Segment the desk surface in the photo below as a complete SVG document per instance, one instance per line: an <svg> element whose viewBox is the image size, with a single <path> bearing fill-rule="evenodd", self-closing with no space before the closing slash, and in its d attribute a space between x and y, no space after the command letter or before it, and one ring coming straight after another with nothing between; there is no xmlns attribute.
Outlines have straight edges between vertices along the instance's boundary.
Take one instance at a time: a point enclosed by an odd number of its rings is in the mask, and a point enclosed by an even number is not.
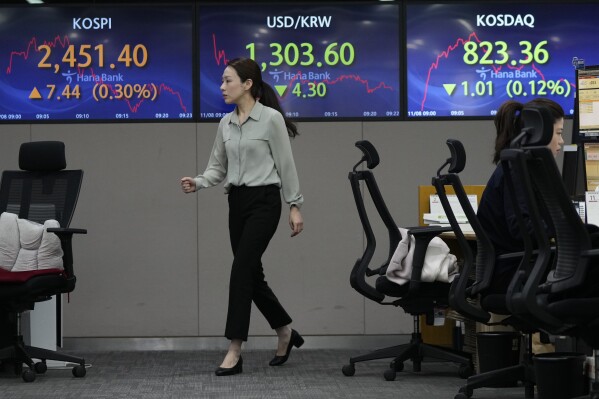
<svg viewBox="0 0 599 399"><path fill-rule="evenodd" d="M448 232L440 233L439 237L443 239L450 239L455 240L456 238L455 233L452 231ZM471 241L475 241L476 240L476 236L474 232L463 232L464 236L467 240Z"/></svg>

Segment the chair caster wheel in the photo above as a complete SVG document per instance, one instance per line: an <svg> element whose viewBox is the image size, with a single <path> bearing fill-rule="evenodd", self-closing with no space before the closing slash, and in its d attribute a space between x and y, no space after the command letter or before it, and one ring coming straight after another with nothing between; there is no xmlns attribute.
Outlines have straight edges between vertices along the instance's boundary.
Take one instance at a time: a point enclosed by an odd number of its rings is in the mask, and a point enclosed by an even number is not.
<svg viewBox="0 0 599 399"><path fill-rule="evenodd" d="M466 386L459 388L459 393L453 398L455 399L469 399L473 394L473 389Z"/></svg>
<svg viewBox="0 0 599 399"><path fill-rule="evenodd" d="M355 373L355 368L354 364L350 364L342 367L342 373L346 376L353 376Z"/></svg>
<svg viewBox="0 0 599 399"><path fill-rule="evenodd" d="M47 364L44 362L38 362L34 364L34 369L37 374L44 374L47 370Z"/></svg>
<svg viewBox="0 0 599 399"><path fill-rule="evenodd" d="M390 367L391 369L397 371L395 372L400 372L404 370L404 364L403 362L393 361L390 363Z"/></svg>
<svg viewBox="0 0 599 399"><path fill-rule="evenodd" d="M14 374L18 376L18 375L22 375L23 371L23 363L22 363L18 361L13 365Z"/></svg>
<svg viewBox="0 0 599 399"><path fill-rule="evenodd" d="M474 374L474 370L471 364L461 364L458 371L458 376L463 379L466 379Z"/></svg>
<svg viewBox="0 0 599 399"><path fill-rule="evenodd" d="M420 372L421 370L421 361L414 361L413 364L413 372Z"/></svg>
<svg viewBox="0 0 599 399"><path fill-rule="evenodd" d="M535 388L534 384L529 383L525 383L525 387L524 385L525 391L525 398L534 398L535 394Z"/></svg>
<svg viewBox="0 0 599 399"><path fill-rule="evenodd" d="M384 377L386 381L394 381L396 377L396 373L395 370L389 369L384 372Z"/></svg>
<svg viewBox="0 0 599 399"><path fill-rule="evenodd" d="M72 372L73 376L77 378L81 378L85 376L86 375L86 371L85 367L81 365L76 365L78 366L73 367Z"/></svg>
<svg viewBox="0 0 599 399"><path fill-rule="evenodd" d="M30 369L27 369L23 371L21 375L24 382L32 382L36 379L36 375L34 371Z"/></svg>

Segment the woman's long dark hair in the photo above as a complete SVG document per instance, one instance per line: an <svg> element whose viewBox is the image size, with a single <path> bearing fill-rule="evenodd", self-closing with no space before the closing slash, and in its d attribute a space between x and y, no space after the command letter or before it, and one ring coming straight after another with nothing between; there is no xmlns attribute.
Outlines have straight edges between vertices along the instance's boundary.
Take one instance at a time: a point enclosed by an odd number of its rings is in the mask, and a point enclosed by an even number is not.
<svg viewBox="0 0 599 399"><path fill-rule="evenodd" d="M236 58L229 61L226 65L234 68L243 83L248 79L251 79L253 83L251 90L252 96L264 105L274 109L281 113L284 119L287 130L290 137L294 137L299 134L295 123L287 118L281 107L275 92L269 84L263 81L259 65L253 60L249 58Z"/></svg>
<svg viewBox="0 0 599 399"><path fill-rule="evenodd" d="M532 105L545 107L551 112L552 118L552 123L554 123L559 119L564 118L564 113L563 109L559 104L552 100L544 98L537 98L523 104L514 100L509 100L503 103L499 108L495 117L494 122L497 134L495 144L495 149L493 163L496 164L500 161L500 154L503 149L508 148L510 143L520 132L522 127L521 124L520 113L524 107Z"/></svg>

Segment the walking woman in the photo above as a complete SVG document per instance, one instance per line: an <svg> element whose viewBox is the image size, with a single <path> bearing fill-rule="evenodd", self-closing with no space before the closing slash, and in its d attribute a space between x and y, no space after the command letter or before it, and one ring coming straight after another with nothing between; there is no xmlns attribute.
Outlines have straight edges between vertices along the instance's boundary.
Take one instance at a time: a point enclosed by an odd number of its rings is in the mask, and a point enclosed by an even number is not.
<svg viewBox="0 0 599 399"><path fill-rule="evenodd" d="M230 239L234 257L230 279L228 310L225 335L230 341L229 349L222 363L214 372L219 376L241 374L243 361L241 354L242 344L248 337L252 300L278 335L278 344L276 354L270 362L270 366L279 366L286 362L293 346L300 347L304 341L300 334L290 327L292 320L266 282L262 267L261 258L277 228L281 213L281 191L284 200L289 206L289 222L292 238L303 231L303 221L300 210L303 201L289 139L298 134L295 124L285 118L275 93L271 86L263 82L260 69L257 63L251 59L237 58L228 62L223 74L220 88L225 103L236 105L235 110L221 118L207 168L204 173L194 177L182 177L181 182L182 190L187 193L214 186L224 181L229 203L229 225Z"/></svg>

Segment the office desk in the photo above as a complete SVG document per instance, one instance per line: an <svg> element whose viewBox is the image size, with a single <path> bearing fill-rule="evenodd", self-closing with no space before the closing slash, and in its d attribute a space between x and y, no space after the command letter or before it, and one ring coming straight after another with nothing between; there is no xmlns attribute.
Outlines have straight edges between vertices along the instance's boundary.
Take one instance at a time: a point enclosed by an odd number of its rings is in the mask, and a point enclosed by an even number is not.
<svg viewBox="0 0 599 399"><path fill-rule="evenodd" d="M419 221L419 225L424 225L423 219L423 215L430 212L430 196L437 194L434 186L430 185L422 185L418 187L418 203ZM483 192L486 186L482 185L467 185L463 187L467 195L477 195L477 203L479 203ZM455 194L453 188L447 186L447 195Z"/></svg>
<svg viewBox="0 0 599 399"><path fill-rule="evenodd" d="M440 237L446 241L451 240L456 240L456 238L455 234L452 230L451 232L445 232L440 234L439 237ZM465 238L469 241L476 241L476 234L473 232L463 232Z"/></svg>

